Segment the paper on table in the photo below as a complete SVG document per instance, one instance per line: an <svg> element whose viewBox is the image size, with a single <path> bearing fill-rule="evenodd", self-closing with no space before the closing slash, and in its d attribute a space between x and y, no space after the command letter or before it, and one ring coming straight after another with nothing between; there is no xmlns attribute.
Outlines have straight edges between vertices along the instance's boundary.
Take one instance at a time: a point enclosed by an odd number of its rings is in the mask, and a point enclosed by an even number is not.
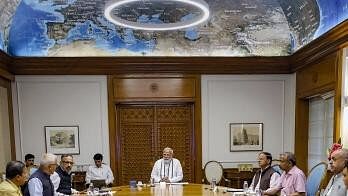
<svg viewBox="0 0 348 196"><path fill-rule="evenodd" d="M229 192L242 192L245 190L241 189L229 188L227 188L226 191Z"/></svg>
<svg viewBox="0 0 348 196"><path fill-rule="evenodd" d="M168 183L171 185L181 185L190 184L187 182L175 182L177 183L174 182L172 183Z"/></svg>

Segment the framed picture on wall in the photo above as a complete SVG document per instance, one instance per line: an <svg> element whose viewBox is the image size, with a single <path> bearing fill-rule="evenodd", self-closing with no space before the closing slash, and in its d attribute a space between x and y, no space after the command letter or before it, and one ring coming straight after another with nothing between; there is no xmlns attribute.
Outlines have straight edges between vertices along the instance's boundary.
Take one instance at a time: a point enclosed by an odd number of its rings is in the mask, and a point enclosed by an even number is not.
<svg viewBox="0 0 348 196"><path fill-rule="evenodd" d="M262 151L263 149L263 123L230 123L230 150L231 152L238 151Z"/></svg>
<svg viewBox="0 0 348 196"><path fill-rule="evenodd" d="M44 128L45 132L46 150L47 153L60 154L80 154L79 141L79 127L77 126L45 126Z"/></svg>

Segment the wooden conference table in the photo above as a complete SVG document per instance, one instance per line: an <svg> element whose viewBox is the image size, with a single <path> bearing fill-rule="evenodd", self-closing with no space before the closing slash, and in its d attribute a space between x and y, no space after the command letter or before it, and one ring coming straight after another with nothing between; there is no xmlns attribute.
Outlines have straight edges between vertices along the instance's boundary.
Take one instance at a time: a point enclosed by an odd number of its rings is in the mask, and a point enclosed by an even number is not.
<svg viewBox="0 0 348 196"><path fill-rule="evenodd" d="M111 187L111 191L112 195L121 196L226 196L233 195L233 193L226 192L227 187L221 187L219 186L215 192L210 189L210 185L198 184L187 184L179 185L181 184L172 185L168 185L162 186L158 184L154 187L144 186L143 187L131 188L128 186Z"/></svg>

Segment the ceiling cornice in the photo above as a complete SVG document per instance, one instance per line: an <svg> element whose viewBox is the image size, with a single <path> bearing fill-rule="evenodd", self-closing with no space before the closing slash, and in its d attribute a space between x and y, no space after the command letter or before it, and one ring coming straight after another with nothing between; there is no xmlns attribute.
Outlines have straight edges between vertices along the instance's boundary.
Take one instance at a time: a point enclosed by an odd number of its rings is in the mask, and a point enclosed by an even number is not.
<svg viewBox="0 0 348 196"><path fill-rule="evenodd" d="M295 72L300 69L306 66L314 63L318 61L324 57L345 47L348 46L348 20L345 20L337 26L332 29L318 38L314 40L293 54L289 59L291 66L291 72Z"/></svg>
<svg viewBox="0 0 348 196"><path fill-rule="evenodd" d="M131 73L182 73L205 74L272 74L281 73L285 74L290 72L290 66L286 57L39 57L21 58L13 58L11 69L16 75L27 74L108 74Z"/></svg>
<svg viewBox="0 0 348 196"><path fill-rule="evenodd" d="M11 64L12 58L4 52L0 50L0 76L9 80L14 80L14 76L11 72L9 68L10 64Z"/></svg>

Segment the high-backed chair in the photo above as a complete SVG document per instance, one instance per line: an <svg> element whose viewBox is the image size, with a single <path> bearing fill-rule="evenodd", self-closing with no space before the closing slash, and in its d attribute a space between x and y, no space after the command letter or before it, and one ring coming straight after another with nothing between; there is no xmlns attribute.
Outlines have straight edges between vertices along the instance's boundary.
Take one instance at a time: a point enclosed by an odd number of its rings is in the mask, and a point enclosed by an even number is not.
<svg viewBox="0 0 348 196"><path fill-rule="evenodd" d="M219 184L222 179L224 179L223 176L223 168L221 164L219 162L215 161L210 161L205 164L204 169L205 178L207 182L212 183L212 179L215 179L217 184Z"/></svg>
<svg viewBox="0 0 348 196"><path fill-rule="evenodd" d="M306 188L306 192L307 196L315 196L316 194L319 190L321 183L324 178L326 174L327 168L327 164L323 162L322 162L318 164L311 169L307 177Z"/></svg>
<svg viewBox="0 0 348 196"><path fill-rule="evenodd" d="M277 173L279 173L280 176L283 172L283 170L281 169L279 164L275 164L271 166Z"/></svg>

